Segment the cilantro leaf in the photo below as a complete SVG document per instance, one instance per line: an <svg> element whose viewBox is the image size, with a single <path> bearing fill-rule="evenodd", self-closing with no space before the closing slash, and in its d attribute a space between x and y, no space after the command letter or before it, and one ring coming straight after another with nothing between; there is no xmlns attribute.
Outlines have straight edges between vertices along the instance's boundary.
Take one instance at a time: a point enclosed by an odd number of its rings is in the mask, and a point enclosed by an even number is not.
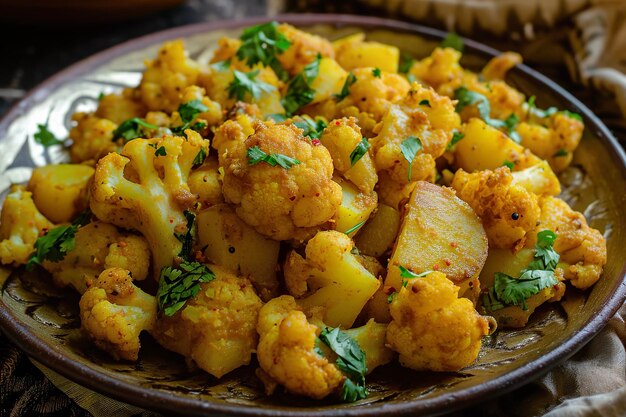
<svg viewBox="0 0 626 417"><path fill-rule="evenodd" d="M509 306L520 306L524 310L528 309L526 302L528 298L538 293L544 289L558 284L554 271L561 257L552 247L557 237L555 233L549 230L542 230L537 236L534 259L529 264L527 268L522 271L519 277L515 278L500 272L494 274L494 285L483 297L483 303L486 309L493 311Z"/></svg>
<svg viewBox="0 0 626 417"><path fill-rule="evenodd" d="M504 160L502 166L508 167L510 171L513 171L515 164L513 162L506 160Z"/></svg>
<svg viewBox="0 0 626 417"><path fill-rule="evenodd" d="M274 167L278 165L285 169L288 169L295 165L301 164L299 163L301 162L294 158L285 155L279 154L268 154L261 150L257 145L253 147L248 149L247 153L248 161L248 165L254 165L261 162L264 162Z"/></svg>
<svg viewBox="0 0 626 417"><path fill-rule="evenodd" d="M446 36L441 43L442 49L447 47L452 48L463 53L464 45L463 39L459 35L454 32L449 32Z"/></svg>
<svg viewBox="0 0 626 417"><path fill-rule="evenodd" d="M446 150L451 150L454 146L457 143L464 138L465 134L457 131L455 131L449 144L447 145Z"/></svg>
<svg viewBox="0 0 626 417"><path fill-rule="evenodd" d="M298 74L288 83L288 87L286 95L280 100L283 106L287 115L291 115L303 106L309 103L314 99L315 91L310 87L310 83L316 78L319 72L319 68L321 57L319 54L316 60L304 67L303 71Z"/></svg>
<svg viewBox="0 0 626 417"><path fill-rule="evenodd" d="M257 101L260 97L262 92L270 92L275 90L274 86L257 79L256 78L260 70L256 70L248 72L244 72L233 70L234 80L228 85L228 90L229 98L235 98L238 100L243 101L247 94Z"/></svg>
<svg viewBox="0 0 626 417"><path fill-rule="evenodd" d="M356 76L351 72L349 72L347 77L339 94L334 94L334 96L338 102L341 101L347 97L350 93L350 86L354 84L357 80Z"/></svg>
<svg viewBox="0 0 626 417"><path fill-rule="evenodd" d="M271 114L267 116L267 119L270 119L276 122L277 123L281 123L287 120L288 118L285 114L275 113L276 114Z"/></svg>
<svg viewBox="0 0 626 417"><path fill-rule="evenodd" d="M303 115L297 120L293 122L294 125L303 130L303 136L308 137L312 139L319 139L323 131L328 125L323 119L319 118L314 121L311 117L307 115Z"/></svg>
<svg viewBox="0 0 626 417"><path fill-rule="evenodd" d="M408 181L411 182L413 160L418 152L422 149L422 144L420 139L414 136L410 136L402 142L400 146L401 151L404 157L409 163L408 174Z"/></svg>
<svg viewBox="0 0 626 417"><path fill-rule="evenodd" d="M568 117L582 122L583 120L582 116L580 114L566 110L562 110L561 113Z"/></svg>
<svg viewBox="0 0 626 417"><path fill-rule="evenodd" d="M382 73L380 69L380 68L375 67L372 71L372 75L376 78L381 78Z"/></svg>
<svg viewBox="0 0 626 417"><path fill-rule="evenodd" d="M204 148L201 148L196 156L192 162L192 167L194 167L194 168L203 164L207 156L207 154Z"/></svg>
<svg viewBox="0 0 626 417"><path fill-rule="evenodd" d="M507 133L510 138L517 143L521 143L521 138L515 129L519 123L519 119L517 115L512 112L504 121L504 127L506 127Z"/></svg>
<svg viewBox="0 0 626 417"><path fill-rule="evenodd" d="M400 61L398 69L399 73L406 74L408 74L412 66L415 61L410 55L403 53L402 52L400 59Z"/></svg>
<svg viewBox="0 0 626 417"><path fill-rule="evenodd" d="M192 126L191 124L198 115L210 109L198 99L194 99L179 106L178 111L180 117L183 125L171 128L172 133L179 135L183 134L185 130L191 128L194 130L200 130L206 127L206 123L200 122L197 123Z"/></svg>
<svg viewBox="0 0 626 417"><path fill-rule="evenodd" d="M47 148L48 147L56 145L63 145L64 141L56 138L54 134L48 130L47 124L37 124L38 131L33 135L35 142Z"/></svg>
<svg viewBox="0 0 626 417"><path fill-rule="evenodd" d="M101 91L98 95L97 99L99 102L102 101L102 100L105 96L104 92Z"/></svg>
<svg viewBox="0 0 626 417"><path fill-rule="evenodd" d="M469 90L465 87L460 87L454 91L454 98L458 100L455 110L459 114L466 106L476 105L480 116L484 121L486 123L491 126L499 129L508 127L505 121L497 119L492 119L490 116L490 103L487 98L487 97L479 93ZM512 118L510 122L515 122Z"/></svg>
<svg viewBox="0 0 626 417"><path fill-rule="evenodd" d="M425 99L424 99L419 102L419 105L428 106L426 107L431 107L429 100Z"/></svg>
<svg viewBox="0 0 626 417"><path fill-rule="evenodd" d="M67 253L71 251L75 248L75 235L79 228L90 223L92 212L88 209L83 212L69 225L56 227L50 230L45 234L36 240L34 246L34 252L30 255L25 267L29 270L36 264L40 264L45 260L53 262L58 262L64 259Z"/></svg>
<svg viewBox="0 0 626 417"><path fill-rule="evenodd" d="M367 371L365 352L362 350L357 341L338 328L324 328L320 334L319 339L331 349L338 357L335 364L346 376L342 392L342 400L349 402L353 402L359 399L366 398L368 393L365 387L365 375Z"/></svg>
<svg viewBox="0 0 626 417"><path fill-rule="evenodd" d="M546 110L542 110L536 107L535 100L536 102L536 98L533 94L528 100L527 103L529 112L534 114L540 118L545 118L550 116L558 112L558 109L555 107L550 107Z"/></svg>
<svg viewBox="0 0 626 417"><path fill-rule="evenodd" d="M282 33L277 30L278 24L276 21L245 28L240 38L242 42L236 53L237 57L251 67L258 63L271 67L281 80L285 81L289 74L283 69L276 56L281 54L289 48L291 43Z"/></svg>
<svg viewBox="0 0 626 417"><path fill-rule="evenodd" d="M351 166L354 166L367 152L370 147L370 143L364 136L362 139L352 152L351 151L350 158Z"/></svg>
<svg viewBox="0 0 626 417"><path fill-rule="evenodd" d="M349 235L354 232L361 228L366 222L367 221L363 221L358 223L344 232L347 235Z"/></svg>
<svg viewBox="0 0 626 417"><path fill-rule="evenodd" d="M135 117L134 118L128 119L122 122L113 132L113 141L116 141L118 139L123 139L125 143L132 140L146 136L144 129L159 129L159 126L154 125L146 122L142 119Z"/></svg>
<svg viewBox="0 0 626 417"><path fill-rule="evenodd" d="M184 306L188 300L196 296L201 288L200 284L209 282L215 279L215 275L207 266L195 261L192 262L184 261L177 267L166 266L161 270L157 295L157 302L159 310L167 316L172 316Z"/></svg>
<svg viewBox="0 0 626 417"><path fill-rule="evenodd" d="M186 228L186 232L183 234L175 234L175 237L183 244L180 251L179 256L184 259L188 260L192 259L193 239L194 234L194 230L195 214L187 210L183 213L187 221Z"/></svg>
<svg viewBox="0 0 626 417"><path fill-rule="evenodd" d="M155 156L166 156L167 154L166 149L164 146L160 146L159 148L155 150Z"/></svg>
<svg viewBox="0 0 626 417"><path fill-rule="evenodd" d="M402 279L402 286L405 287L408 285L408 279L422 278L435 271L429 270L417 274L401 265L399 265L400 273L401 271L400 275Z"/></svg>

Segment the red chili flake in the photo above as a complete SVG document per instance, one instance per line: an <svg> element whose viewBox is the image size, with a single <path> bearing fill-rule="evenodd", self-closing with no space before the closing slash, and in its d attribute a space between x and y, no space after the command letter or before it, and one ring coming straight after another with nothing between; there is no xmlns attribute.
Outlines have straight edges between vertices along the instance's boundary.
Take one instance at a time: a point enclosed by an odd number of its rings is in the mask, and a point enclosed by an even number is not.
<svg viewBox="0 0 626 417"><path fill-rule="evenodd" d="M338 127L341 123L338 119L335 123Z"/></svg>
<svg viewBox="0 0 626 417"><path fill-rule="evenodd" d="M438 264L434 264L433 269L434 271L438 271L439 267Z"/></svg>
<svg viewBox="0 0 626 417"><path fill-rule="evenodd" d="M317 146L321 144L319 143L321 143L319 139L313 139L311 142L313 146Z"/></svg>
<svg viewBox="0 0 626 417"><path fill-rule="evenodd" d="M444 261L447 266L450 266L451 262L449 259L445 258Z"/></svg>
<svg viewBox="0 0 626 417"><path fill-rule="evenodd" d="M456 248L458 246L456 242L451 242L450 245L451 247Z"/></svg>

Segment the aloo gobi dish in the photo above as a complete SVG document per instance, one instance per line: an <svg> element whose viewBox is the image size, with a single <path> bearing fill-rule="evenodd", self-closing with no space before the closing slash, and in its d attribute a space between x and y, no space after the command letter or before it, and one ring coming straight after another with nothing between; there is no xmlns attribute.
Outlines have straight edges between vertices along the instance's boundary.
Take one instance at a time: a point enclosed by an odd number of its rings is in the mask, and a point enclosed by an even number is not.
<svg viewBox="0 0 626 417"><path fill-rule="evenodd" d="M451 33L430 55L420 60L403 55L397 47L367 40L362 32L334 41L275 22L246 28L238 39L222 38L209 64L190 59L181 40L167 42L147 65L139 86L100 96L95 112L74 114L69 139L59 139L42 123L33 139L43 146L67 147L71 162L35 168L27 185L13 185L1 209L0 259L3 264L39 270L57 285L80 293L81 331L98 347L120 361L138 361L142 331L164 347L183 356L189 364L218 378L252 361L268 395L284 391L309 398L353 402L367 397L367 373L393 361L417 371L446 372L466 368L477 359L483 338L499 328L523 328L539 305L559 302L568 288L589 289L601 276L606 259L605 238L563 200L557 174L569 166L585 127L579 114L556 108L545 109L504 81L507 71L522 61L517 53L505 53L491 60L478 74L460 67L462 40Z"/></svg>

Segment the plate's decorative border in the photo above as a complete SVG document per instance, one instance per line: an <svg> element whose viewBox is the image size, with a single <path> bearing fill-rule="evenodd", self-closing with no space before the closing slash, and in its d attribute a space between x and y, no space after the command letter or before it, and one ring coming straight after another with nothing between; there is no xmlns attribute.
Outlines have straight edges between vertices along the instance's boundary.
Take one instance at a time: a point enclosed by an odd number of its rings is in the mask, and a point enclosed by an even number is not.
<svg viewBox="0 0 626 417"><path fill-rule="evenodd" d="M202 402L161 391L145 389L97 372L74 362L62 354L62 350L49 346L23 323L0 301L0 324L6 334L30 355L64 376L109 396L144 407L164 411L184 410L187 415L210 415L301 416L360 416L434 414L451 411L474 403L486 396L494 396L508 391L546 372L553 366L572 355L594 336L615 313L626 298L626 284L622 278L614 293L598 314L593 317L569 340L531 363L482 384L449 395L391 404L379 403L348 409L303 410L299 411L273 408L243 408L234 404ZM0 122L0 138L3 150L0 154L0 190L6 189L8 182L19 182L29 178L29 166L61 161L63 156L43 149L31 141L31 132L8 132L14 120L24 115L33 104L40 103L64 84L79 76L96 71L103 63L120 56L173 38L186 37L205 32L234 29L264 22L269 18L252 18L247 20L199 24L163 31L127 42L90 57L60 72L33 89L25 98L14 106ZM312 15L281 15L274 19L297 25L329 24L338 26L349 25L371 28L380 28L410 33L437 40L445 36L444 32L419 25L378 18L343 15ZM626 170L626 155L605 125L586 107L566 91L544 76L524 65L520 65L513 70L523 76L537 81L570 105L572 110L582 114L586 124L611 152L611 157ZM498 51L468 39L464 39L466 47L474 52L489 57L497 55ZM626 265L618 276L625 277ZM39 115L38 123L47 116ZM77 104L86 97L77 97Z"/></svg>

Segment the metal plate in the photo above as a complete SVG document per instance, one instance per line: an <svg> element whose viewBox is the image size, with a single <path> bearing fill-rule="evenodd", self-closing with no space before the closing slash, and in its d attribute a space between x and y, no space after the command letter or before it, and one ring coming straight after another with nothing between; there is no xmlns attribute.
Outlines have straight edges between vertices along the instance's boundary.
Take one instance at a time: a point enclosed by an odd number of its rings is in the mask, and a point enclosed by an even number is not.
<svg viewBox="0 0 626 417"><path fill-rule="evenodd" d="M144 338L139 363L115 363L91 346L80 333L76 295L53 287L46 276L29 275L20 270L1 273L0 324L5 333L30 355L55 371L98 392L145 408L188 415L309 416L438 414L469 405L484 398L492 398L545 373L552 366L574 354L600 330L626 298L626 262L621 250L626 244L626 216L621 215L626 201L626 157L608 130L587 108L555 84L522 64L511 71L508 81L525 93L535 95L543 108L552 105L581 113L585 119L586 130L572 167L563 174L564 198L590 219L591 225L603 231L608 239L608 262L602 279L587 294L569 289L564 303L539 309L525 329L512 331L500 331L486 339L476 364L455 373L416 373L393 364L377 370L368 378L369 398L353 404L312 401L283 394L266 397L254 373L254 364L240 369L219 380L199 371L189 372L182 357L164 350L148 337ZM32 167L67 161L67 155L57 147L45 149L32 140L37 124L48 121L50 130L60 137L66 136L70 126L70 115L76 111L90 111L96 108L98 95L139 84L143 60L154 57L160 44L167 39L184 38L192 57L202 62L207 61L221 36L238 36L241 28L265 20L252 19L246 21L202 24L164 31L128 42L75 64L38 86L0 121L0 191L5 193L11 183L28 181ZM277 19L333 39L358 31L366 31L368 38L396 45L417 57L426 56L446 33L421 26L376 18L339 15L284 15ZM498 52L466 39L463 65L477 69Z"/></svg>

